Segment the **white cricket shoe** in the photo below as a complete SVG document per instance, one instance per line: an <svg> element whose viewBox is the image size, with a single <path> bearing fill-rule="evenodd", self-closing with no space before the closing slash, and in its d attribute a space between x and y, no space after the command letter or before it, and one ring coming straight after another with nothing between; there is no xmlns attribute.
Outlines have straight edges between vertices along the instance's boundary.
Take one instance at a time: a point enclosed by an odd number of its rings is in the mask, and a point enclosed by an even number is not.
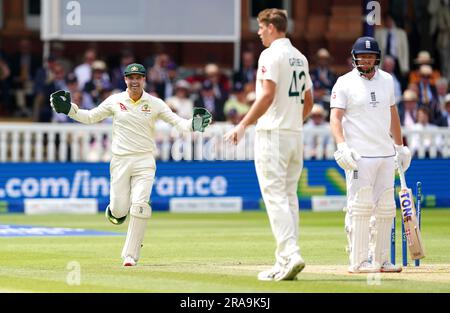
<svg viewBox="0 0 450 313"><path fill-rule="evenodd" d="M281 271L281 266L277 261L274 266L267 270L259 272L257 276L258 280L263 281L273 281L275 280L275 276Z"/></svg>
<svg viewBox="0 0 450 313"><path fill-rule="evenodd" d="M292 280L296 279L297 274L301 272L305 267L305 263L301 256L300 255L296 253L287 258L285 263L281 266L281 271L276 274L275 276L275 280L277 281L288 280Z"/></svg>
<svg viewBox="0 0 450 313"><path fill-rule="evenodd" d="M387 273L399 273L402 271L402 267L391 263L392 262L384 262L380 269L380 272Z"/></svg>
<svg viewBox="0 0 450 313"><path fill-rule="evenodd" d="M368 261L364 261L359 265L355 266L351 266L348 268L348 272L351 273L375 273L380 272L380 269L376 267L371 263Z"/></svg>
<svg viewBox="0 0 450 313"><path fill-rule="evenodd" d="M130 256L126 256L128 257L125 257L123 264L123 266L136 266L137 263L135 259Z"/></svg>

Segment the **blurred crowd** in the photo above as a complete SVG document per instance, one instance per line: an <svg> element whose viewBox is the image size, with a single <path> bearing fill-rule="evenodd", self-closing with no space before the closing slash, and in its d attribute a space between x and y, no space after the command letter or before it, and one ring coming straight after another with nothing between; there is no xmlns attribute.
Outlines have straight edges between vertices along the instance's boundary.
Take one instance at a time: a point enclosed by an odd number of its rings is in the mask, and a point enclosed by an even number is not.
<svg viewBox="0 0 450 313"><path fill-rule="evenodd" d="M209 63L200 68L187 68L175 63L169 54L159 53L144 60L137 59L132 50L126 49L120 52L120 64L110 67L103 56L99 55L95 49L87 49L84 53L82 62L78 64L64 57L64 43L57 42L51 43L51 53L43 65L40 56L32 53L30 41L22 38L19 45L19 51L13 55L8 56L0 52L0 116L4 118L24 118L36 122L71 122L69 117L53 113L48 103L49 95L60 88L71 92L73 102L85 109L91 109L98 105L111 94L124 91L126 87L123 77L123 71L126 65L135 62L143 63L148 69L145 91L166 101L173 111L185 118L191 118L193 106L206 107L212 114L215 122L223 122L238 123L247 112L255 99L256 60L254 52L245 50L242 54L242 65L238 71L221 68L217 63Z"/></svg>
<svg viewBox="0 0 450 313"><path fill-rule="evenodd" d="M191 118L194 106L205 107L212 113L214 122L226 122L236 125L248 111L255 99L255 84L258 55L252 50L244 50L241 55L240 67L237 71L227 68L222 68L216 63L205 64L200 68L188 68L174 62L171 55L163 52L150 56L143 60L138 59L130 49L120 50L120 61L115 66L105 61L107 56L97 54L97 50L90 48L86 50L78 63L65 57L64 43L52 42L49 56L43 64L41 55L33 55L29 39L20 39L18 46L18 52L12 55L6 55L0 51L0 116L4 119L15 117L37 122L72 122L66 115L53 113L48 103L49 95L60 88L71 92L73 102L85 109L91 109L98 105L111 94L124 91L126 87L123 78L123 70L126 65L135 62L143 63L148 69L146 91L166 101L172 110L184 118ZM374 35L380 46L382 57L380 68L390 73L394 78L396 104L399 110L402 126L407 129L431 129L439 127L450 127L449 61L450 57L448 50L450 46L450 32L443 36L439 36L439 44L443 46L440 52L438 67L428 50L421 51L414 57L410 57L410 48L405 30L397 26L393 16L386 15L381 26L376 27ZM305 124L305 128L316 129L328 127L330 94L338 76L344 73L333 72L334 58L326 48L321 48L313 55L307 55L310 65L310 72L313 83L314 108ZM311 158L315 155L316 140L311 140ZM352 61L349 53L346 70L352 70ZM408 143L414 152L414 145L421 145L425 143L412 141ZM326 147L327 139L322 137L321 142Z"/></svg>

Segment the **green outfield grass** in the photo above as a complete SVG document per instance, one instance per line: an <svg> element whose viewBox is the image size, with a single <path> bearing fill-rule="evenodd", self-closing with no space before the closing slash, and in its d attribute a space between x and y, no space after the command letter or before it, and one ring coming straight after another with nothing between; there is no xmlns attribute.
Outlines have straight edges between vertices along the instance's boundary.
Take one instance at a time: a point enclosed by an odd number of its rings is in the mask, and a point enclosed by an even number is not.
<svg viewBox="0 0 450 313"><path fill-rule="evenodd" d="M149 223L141 258L138 267L122 268L120 254L125 237L16 237L0 238L0 292L190 292L450 292L450 209L432 210L424 209L423 214L423 236L427 255L420 268L409 267L399 274L377 274L369 277L364 274L347 274L346 240L343 225L344 214L340 212L326 213L301 212L300 245L307 265L296 281L278 282L260 282L255 278L258 271L268 268L274 261L274 241L265 212L246 212L238 214L176 214L155 212ZM12 224L66 227L125 232L128 224L117 226L108 223L103 215L87 216L60 215L30 216L12 215L0 215L0 224ZM75 275L73 264L80 264L80 285L70 285L66 281ZM397 251L401 253L400 226L397 230ZM397 261L401 262L401 255L397 252Z"/></svg>

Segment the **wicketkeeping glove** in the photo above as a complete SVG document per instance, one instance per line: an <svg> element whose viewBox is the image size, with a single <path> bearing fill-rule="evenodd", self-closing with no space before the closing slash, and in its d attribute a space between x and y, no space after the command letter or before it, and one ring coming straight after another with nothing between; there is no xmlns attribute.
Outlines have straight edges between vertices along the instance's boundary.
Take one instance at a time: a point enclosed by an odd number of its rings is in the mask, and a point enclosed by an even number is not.
<svg viewBox="0 0 450 313"><path fill-rule="evenodd" d="M410 165L412 156L411 155L410 149L408 147L401 145L395 145L396 154L397 162L401 162L402 167L404 172L406 172ZM396 167L398 167L397 164L396 162Z"/></svg>
<svg viewBox="0 0 450 313"><path fill-rule="evenodd" d="M334 153L334 157L336 161L341 168L345 170L357 170L357 161L362 157L353 149L349 148L347 144L345 142L338 144L338 150Z"/></svg>
<svg viewBox="0 0 450 313"><path fill-rule="evenodd" d="M52 108L58 113L63 113L67 115L70 111L71 107L71 97L70 92L67 92L63 90L59 90L51 94L50 99L50 103Z"/></svg>
<svg viewBox="0 0 450 313"><path fill-rule="evenodd" d="M212 117L211 113L207 110L203 108L194 107L193 111L192 128L195 132L196 131L204 132L205 128L212 122Z"/></svg>

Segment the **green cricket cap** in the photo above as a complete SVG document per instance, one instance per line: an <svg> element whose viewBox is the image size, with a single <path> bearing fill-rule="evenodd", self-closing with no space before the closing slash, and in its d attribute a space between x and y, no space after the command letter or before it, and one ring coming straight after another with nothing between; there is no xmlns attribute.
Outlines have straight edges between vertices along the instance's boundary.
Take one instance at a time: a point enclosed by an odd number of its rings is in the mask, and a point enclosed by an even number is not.
<svg viewBox="0 0 450 313"><path fill-rule="evenodd" d="M146 76L146 71L145 67L141 64L136 63L132 63L132 64L127 65L124 71L124 76L127 76L133 74L137 74L141 75Z"/></svg>

